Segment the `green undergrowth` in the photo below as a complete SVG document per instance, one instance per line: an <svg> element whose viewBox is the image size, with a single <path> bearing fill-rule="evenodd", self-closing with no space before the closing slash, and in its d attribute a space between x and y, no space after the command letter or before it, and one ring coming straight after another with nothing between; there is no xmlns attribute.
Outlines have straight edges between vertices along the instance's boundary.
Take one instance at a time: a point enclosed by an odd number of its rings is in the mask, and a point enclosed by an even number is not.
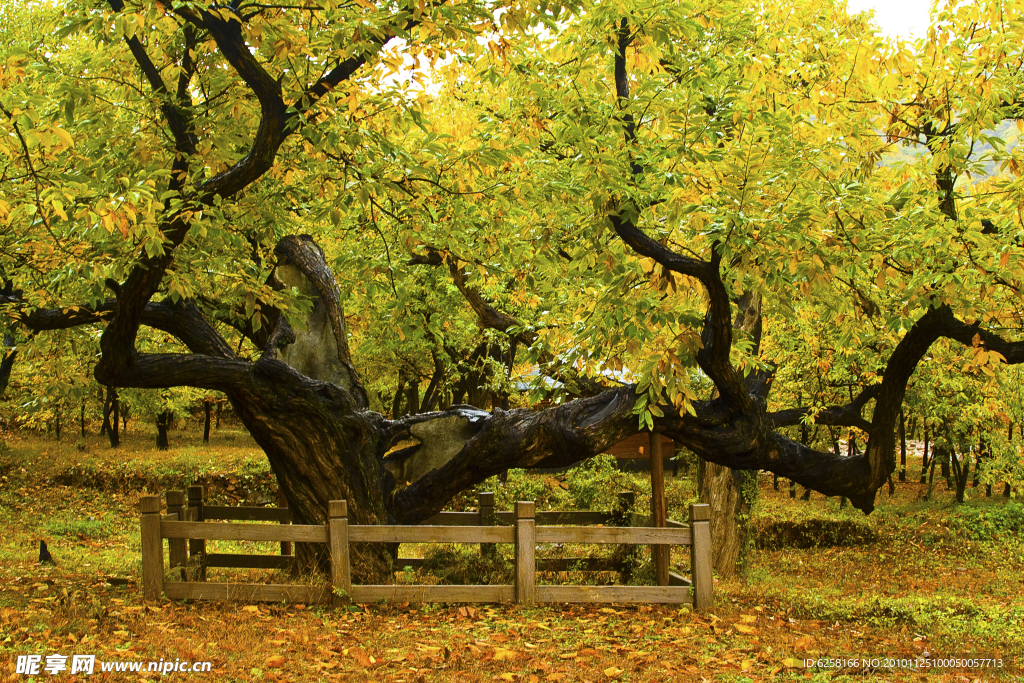
<svg viewBox="0 0 1024 683"><path fill-rule="evenodd" d="M191 485L204 485L210 502L237 503L252 503L275 498L277 486L265 454L243 430L223 430L214 433L210 443L204 444L199 433L173 432L171 440L172 447L165 451L154 450L150 434L123 434L119 448L111 448L106 437L92 436L76 441L68 437L58 440L31 435L11 439L0 452L0 475L6 476L8 486L24 480L33 485L79 487L111 492L161 494L170 490L184 490Z"/></svg>

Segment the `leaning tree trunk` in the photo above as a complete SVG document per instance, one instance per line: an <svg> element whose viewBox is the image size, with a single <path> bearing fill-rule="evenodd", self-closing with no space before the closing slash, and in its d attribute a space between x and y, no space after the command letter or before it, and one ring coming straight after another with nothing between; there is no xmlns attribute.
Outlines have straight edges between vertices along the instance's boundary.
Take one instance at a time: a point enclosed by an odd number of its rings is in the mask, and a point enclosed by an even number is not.
<svg viewBox="0 0 1024 683"><path fill-rule="evenodd" d="M700 459L698 471L698 486L700 502L710 505L711 511L711 541L713 566L722 578L730 577L743 569L746 564L752 539L751 513L757 492L757 472L736 470Z"/></svg>

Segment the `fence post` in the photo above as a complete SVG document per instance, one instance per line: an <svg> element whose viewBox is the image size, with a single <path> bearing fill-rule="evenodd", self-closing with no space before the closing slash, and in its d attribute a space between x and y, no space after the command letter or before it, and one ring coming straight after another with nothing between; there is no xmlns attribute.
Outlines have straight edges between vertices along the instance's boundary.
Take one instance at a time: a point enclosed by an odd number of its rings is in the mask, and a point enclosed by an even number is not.
<svg viewBox="0 0 1024 683"><path fill-rule="evenodd" d="M197 564L190 578L195 581L206 581L206 539L188 539L189 557ZM199 522L204 521L204 506L205 496L204 487L200 485L188 487L187 493L188 499L188 507L196 509L195 521Z"/></svg>
<svg viewBox="0 0 1024 683"><path fill-rule="evenodd" d="M347 501L343 500L328 501L328 532L331 560L332 590L332 603L337 604L348 604L352 601L348 596L351 590L351 576L348 534ZM344 595L338 595L337 591L343 591Z"/></svg>
<svg viewBox="0 0 1024 683"><path fill-rule="evenodd" d="M280 544L280 551L282 556L292 556L292 543L289 541L282 541ZM279 491L276 497L276 503L279 509L288 509L288 502L287 498L283 493ZM288 521L281 521L280 524L291 524L290 518Z"/></svg>
<svg viewBox="0 0 1024 683"><path fill-rule="evenodd" d="M694 606L695 611L703 611L711 607L713 586L711 550L710 515L710 506L706 504L691 504L689 513L692 538L691 543L691 572Z"/></svg>
<svg viewBox="0 0 1024 683"><path fill-rule="evenodd" d="M493 526L495 517L494 500L494 492L481 492L478 497L479 521L479 526ZM480 550L481 557L488 558L493 557L496 551L496 544L480 543Z"/></svg>
<svg viewBox="0 0 1024 683"><path fill-rule="evenodd" d="M630 545L620 545L616 554L619 558L620 583L627 586L632 578L632 572L638 546ZM636 493L631 491L618 492L618 513L621 518L623 526L628 527L632 526L631 516L635 507Z"/></svg>
<svg viewBox="0 0 1024 683"><path fill-rule="evenodd" d="M146 599L159 599L163 591L163 548L160 527L161 520L160 516L161 504L158 496L145 496L140 499L142 564L144 595Z"/></svg>
<svg viewBox="0 0 1024 683"><path fill-rule="evenodd" d="M187 544L185 539L168 539L169 565L172 570L179 568L183 580L187 561ZM168 491L166 495L167 515L175 515L178 522L183 520L183 511L186 500L185 493L180 491Z"/></svg>
<svg viewBox="0 0 1024 683"><path fill-rule="evenodd" d="M516 505L516 596L517 603L528 606L533 605L535 601L535 575L536 569L535 546L535 501L518 501Z"/></svg>

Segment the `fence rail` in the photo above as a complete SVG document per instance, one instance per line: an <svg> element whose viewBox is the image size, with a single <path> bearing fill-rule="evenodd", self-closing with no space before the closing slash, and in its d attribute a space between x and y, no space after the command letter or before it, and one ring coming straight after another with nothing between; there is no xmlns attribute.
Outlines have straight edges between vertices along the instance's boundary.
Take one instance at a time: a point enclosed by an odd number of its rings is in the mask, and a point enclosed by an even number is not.
<svg viewBox="0 0 1024 683"><path fill-rule="evenodd" d="M168 514L162 517L159 497L149 495L141 500L143 581L146 598L196 599L320 603L395 601L400 602L515 602L526 605L542 602L632 602L689 603L700 611L709 608L712 598L709 514L708 505L690 505L690 525L673 522L669 527L554 526L570 524L645 523L649 519L622 507L618 514L591 512L536 512L534 502L517 502L514 513L493 510L493 494L482 494L479 513L440 513L427 522L444 522L444 526L348 525L346 501L330 501L326 525L292 525L287 509L235 508L204 505L202 487L191 487L186 506L184 493L168 492ZM482 553L493 552L495 543L515 545L515 583L511 585L463 586L403 585L352 585L349 543L480 543ZM565 543L669 546L688 545L691 550L691 577L671 574L666 586L604 586L536 585L536 572L575 569L598 571L621 570L621 566L608 558L536 558L537 543ZM329 586L204 583L206 567L290 568L293 557L206 553L206 540L229 540L318 543L330 546L331 573ZM165 581L163 540L167 540L170 569L184 572L191 555L193 581ZM280 522L278 526L205 521L210 519ZM399 557L398 566L417 566L423 561Z"/></svg>

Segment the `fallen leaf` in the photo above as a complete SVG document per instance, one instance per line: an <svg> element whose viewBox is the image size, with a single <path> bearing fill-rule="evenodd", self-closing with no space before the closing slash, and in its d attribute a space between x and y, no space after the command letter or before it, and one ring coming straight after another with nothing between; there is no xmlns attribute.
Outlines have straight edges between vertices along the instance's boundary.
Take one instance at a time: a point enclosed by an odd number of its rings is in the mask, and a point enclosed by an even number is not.
<svg viewBox="0 0 1024 683"><path fill-rule="evenodd" d="M617 667L614 666L607 668L603 671L604 675L610 678L617 678L622 674L623 670L622 670Z"/></svg>
<svg viewBox="0 0 1024 683"><path fill-rule="evenodd" d="M741 615L741 621L744 623L756 623L757 619L756 615Z"/></svg>
<svg viewBox="0 0 1024 683"><path fill-rule="evenodd" d="M800 638L795 641L794 648L797 651L806 651L810 650L813 646L815 641L812 636L805 636Z"/></svg>
<svg viewBox="0 0 1024 683"><path fill-rule="evenodd" d="M511 673L503 673L505 674L501 674L500 678L504 680L511 681L515 681L516 679L516 675Z"/></svg>
<svg viewBox="0 0 1024 683"><path fill-rule="evenodd" d="M515 659L516 653L510 650L502 648L497 648L494 653L493 657L494 661L511 660Z"/></svg>
<svg viewBox="0 0 1024 683"><path fill-rule="evenodd" d="M539 683L539 677L534 674L530 674L528 679L530 683Z"/></svg>
<svg viewBox="0 0 1024 683"><path fill-rule="evenodd" d="M754 664L756 660L745 660L741 662L741 670L746 671L750 669Z"/></svg>
<svg viewBox="0 0 1024 683"><path fill-rule="evenodd" d="M267 668L279 668L285 664L286 658L280 655L274 655L265 659L264 664Z"/></svg>
<svg viewBox="0 0 1024 683"><path fill-rule="evenodd" d="M758 630L754 627L738 623L733 625L737 632L744 634L756 634Z"/></svg>
<svg viewBox="0 0 1024 683"><path fill-rule="evenodd" d="M559 681L565 678L567 674L563 673L559 673L555 672L557 673L552 673L545 677L545 681Z"/></svg>
<svg viewBox="0 0 1024 683"><path fill-rule="evenodd" d="M570 652L572 653L563 653L559 654L559 658L564 660L567 659L573 659L577 657L579 653L575 652Z"/></svg>
<svg viewBox="0 0 1024 683"><path fill-rule="evenodd" d="M241 610L258 614L260 613L259 607L253 605L249 605L244 607Z"/></svg>

